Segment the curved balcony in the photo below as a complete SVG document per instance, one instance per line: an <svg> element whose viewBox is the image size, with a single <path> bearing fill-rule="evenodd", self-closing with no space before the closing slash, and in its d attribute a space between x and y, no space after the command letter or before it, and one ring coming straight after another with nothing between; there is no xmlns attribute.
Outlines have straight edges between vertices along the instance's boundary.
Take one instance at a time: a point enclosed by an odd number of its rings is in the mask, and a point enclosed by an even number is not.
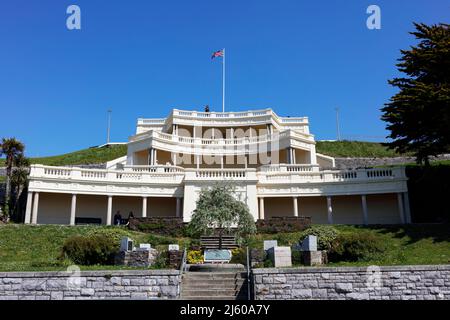
<svg viewBox="0 0 450 320"><path fill-rule="evenodd" d="M139 150L145 149L151 146L155 148L171 152L190 154L223 155L240 155L240 154L264 152L268 150L277 151L291 146L308 151L315 142L311 135L302 134L294 130L286 130L282 132L269 135L259 135L261 136L218 139L198 138L175 135L154 131L150 131L133 136L129 138L129 142L142 145L136 149Z"/></svg>

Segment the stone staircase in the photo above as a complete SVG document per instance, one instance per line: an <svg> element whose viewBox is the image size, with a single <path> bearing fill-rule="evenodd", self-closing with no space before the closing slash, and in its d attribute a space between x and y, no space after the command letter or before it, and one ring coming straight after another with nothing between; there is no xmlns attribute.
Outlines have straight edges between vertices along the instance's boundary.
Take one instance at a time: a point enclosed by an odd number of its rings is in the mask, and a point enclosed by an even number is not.
<svg viewBox="0 0 450 320"><path fill-rule="evenodd" d="M247 289L247 274L244 272L227 271L229 272L185 272L182 277L181 290L181 299L186 300L248 300Z"/></svg>

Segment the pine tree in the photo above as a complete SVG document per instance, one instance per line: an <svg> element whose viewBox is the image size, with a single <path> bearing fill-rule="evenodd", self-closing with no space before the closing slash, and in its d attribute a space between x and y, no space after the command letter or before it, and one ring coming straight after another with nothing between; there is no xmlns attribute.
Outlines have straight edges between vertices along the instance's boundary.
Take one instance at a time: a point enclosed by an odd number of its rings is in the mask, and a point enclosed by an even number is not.
<svg viewBox="0 0 450 320"><path fill-rule="evenodd" d="M402 57L398 60L397 69L407 76L389 80L389 84L400 89L382 109L382 119L388 123L387 128L390 132L389 138L394 139L388 146L399 152L413 152L417 158L417 162L428 164L429 157L450 151L450 32L448 24L428 25L414 23L416 31L410 33L420 42L408 50L401 50Z"/></svg>

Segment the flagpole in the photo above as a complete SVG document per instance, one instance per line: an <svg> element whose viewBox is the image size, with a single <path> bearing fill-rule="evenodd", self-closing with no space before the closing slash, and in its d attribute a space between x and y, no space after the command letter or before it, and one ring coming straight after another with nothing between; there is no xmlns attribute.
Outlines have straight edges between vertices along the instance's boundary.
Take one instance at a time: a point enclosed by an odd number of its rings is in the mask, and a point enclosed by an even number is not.
<svg viewBox="0 0 450 320"><path fill-rule="evenodd" d="M225 112L225 48L223 48L223 61L222 59L223 64L223 68L222 73L223 76L222 83L223 81L222 86L223 84L222 93L223 97L222 102L223 106L222 108L222 112Z"/></svg>

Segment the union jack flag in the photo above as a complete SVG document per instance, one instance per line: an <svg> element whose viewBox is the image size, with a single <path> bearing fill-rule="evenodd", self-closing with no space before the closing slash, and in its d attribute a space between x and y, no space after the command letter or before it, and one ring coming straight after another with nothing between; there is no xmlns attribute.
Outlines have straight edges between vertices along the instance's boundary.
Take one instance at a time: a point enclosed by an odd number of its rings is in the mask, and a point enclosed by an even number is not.
<svg viewBox="0 0 450 320"><path fill-rule="evenodd" d="M212 55L211 59L213 59L217 57L223 57L224 55L223 49L221 50L215 51Z"/></svg>

